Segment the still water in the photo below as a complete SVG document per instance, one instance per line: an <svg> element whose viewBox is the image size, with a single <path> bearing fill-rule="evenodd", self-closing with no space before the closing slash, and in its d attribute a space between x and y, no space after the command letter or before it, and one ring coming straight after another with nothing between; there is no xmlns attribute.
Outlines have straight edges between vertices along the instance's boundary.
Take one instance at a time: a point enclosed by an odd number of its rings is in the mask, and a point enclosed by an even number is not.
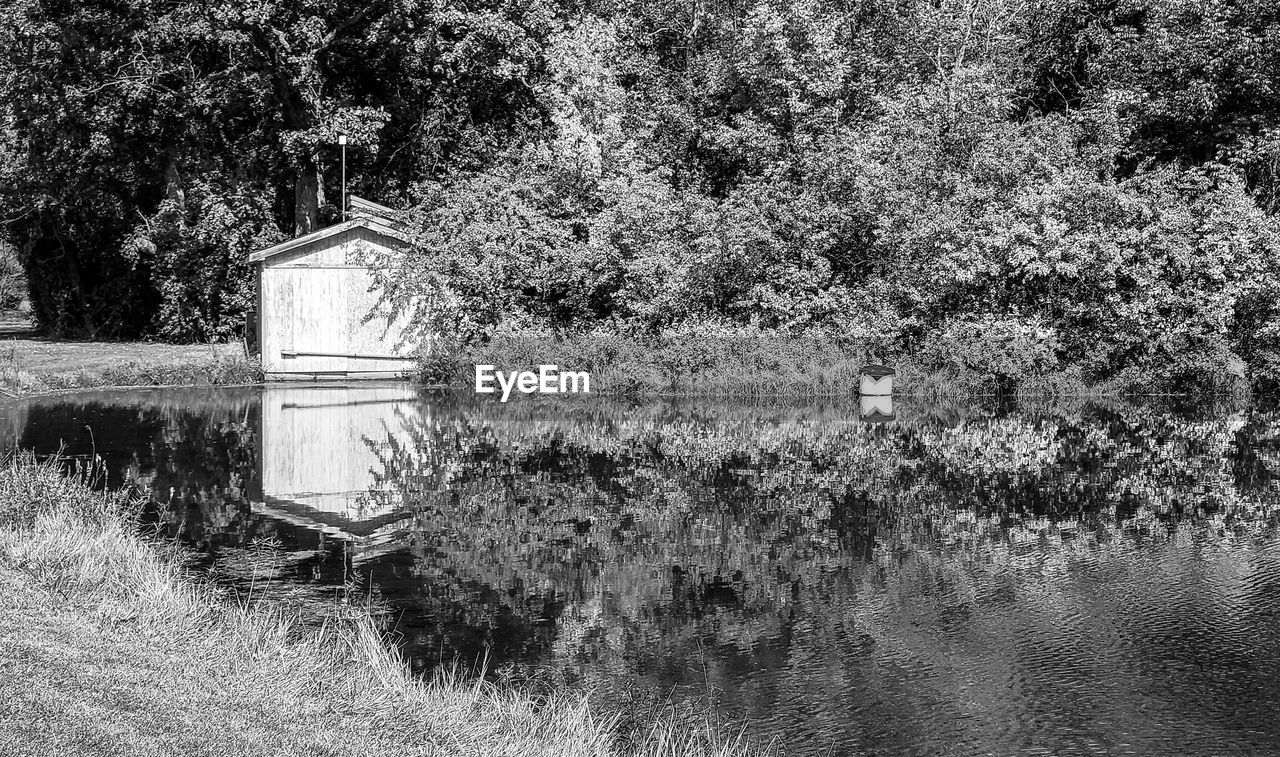
<svg viewBox="0 0 1280 757"><path fill-rule="evenodd" d="M416 668L485 661L491 674L586 684L607 698L676 698L743 720L759 742L776 738L790 755L1280 755L1280 411L1257 405L1170 408L1124 405L934 407L898 402L891 422L866 423L855 404L630 403L595 399L527 398L505 405L444 398L395 384L362 387L308 386L84 394L6 406L0 419L6 447L105 459L111 485L133 485L153 502L152 520L190 545L198 566L234 587L315 608L344 601L375 601Z"/></svg>

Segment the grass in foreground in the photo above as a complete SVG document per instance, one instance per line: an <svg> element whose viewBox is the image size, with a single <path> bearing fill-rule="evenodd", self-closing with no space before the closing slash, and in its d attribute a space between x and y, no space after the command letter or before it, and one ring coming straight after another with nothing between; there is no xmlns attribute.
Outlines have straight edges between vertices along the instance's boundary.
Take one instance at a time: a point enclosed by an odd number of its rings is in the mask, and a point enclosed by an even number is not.
<svg viewBox="0 0 1280 757"><path fill-rule="evenodd" d="M0 341L0 390L11 397L28 396L64 390L130 386L251 384L262 380L262 373L257 362L246 358L240 343L193 345L178 345L149 342L80 342L48 340L32 338L13 338Z"/></svg>
<svg viewBox="0 0 1280 757"><path fill-rule="evenodd" d="M485 683L445 674L429 682L417 679L386 645L367 614L331 622L318 631L304 631L270 606L238 607L185 575L174 555L136 535L136 511L120 494L94 493L83 480L64 477L53 463L39 464L23 458L0 467L0 667L0 754L27 757L50 755L415 755L731 757L747 753L742 741L722 741L713 730L657 724L637 738L620 739L617 718L593 712L583 696L563 695L541 701Z"/></svg>

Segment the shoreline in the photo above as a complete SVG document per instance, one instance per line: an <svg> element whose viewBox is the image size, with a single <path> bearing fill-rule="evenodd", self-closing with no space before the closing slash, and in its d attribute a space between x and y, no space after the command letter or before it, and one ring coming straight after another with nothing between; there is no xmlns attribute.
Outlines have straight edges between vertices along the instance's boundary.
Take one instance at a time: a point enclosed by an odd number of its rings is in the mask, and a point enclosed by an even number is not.
<svg viewBox="0 0 1280 757"><path fill-rule="evenodd" d="M1105 400L1230 399L1249 397L1228 392L1212 393L1182 392L1155 393L1089 392L1067 393L977 393L950 395L895 390L891 398L929 401L1000 400ZM327 383L357 386L372 382L358 379L332 379L294 382L251 381L232 383L191 383L91 385L54 389L27 394L0 393L0 404L26 401L96 392L119 392L137 390L274 387L304 387ZM634 400L747 400L770 399L840 401L855 401L862 396L856 390L845 393L757 393L747 394L680 392L633 393L611 392L593 392L584 399L595 397ZM391 380L397 383L411 384L414 388L457 396L470 396L470 392L458 387L438 384L422 384L411 378ZM1266 398L1274 395L1257 392L1254 397Z"/></svg>
<svg viewBox="0 0 1280 757"><path fill-rule="evenodd" d="M86 390L94 390L183 386L225 386L259 383L263 377L257 360L244 355L243 346L235 342L185 345L156 342L86 342L17 338L0 339L0 394L12 401Z"/></svg>
<svg viewBox="0 0 1280 757"><path fill-rule="evenodd" d="M663 350L649 350L607 361L577 344L565 355L565 343L537 341L533 344L495 346L423 360L419 374L405 378L419 388L465 395L472 389L468 369L477 362L517 369L530 367L530 349L556 363L582 367L591 373L592 395L620 398L710 398L731 399L778 398L827 400L858 398L858 369L872 360L848 348L832 347L797 356L793 365L760 367L761 354L722 354L727 363L676 364ZM240 344L174 345L157 342L34 342L30 340L0 340L0 403L84 392L185 387L234 387L267 385L257 358L245 357ZM891 362L900 369L893 396L924 400L1097 398L1110 399L1269 396L1270 392L1238 382L1224 381L1180 391L1165 386L1163 391L1133 391L1138 388L1158 388L1152 377L1117 379L1090 384L1071 371L1015 377L925 369L909 358ZM20 348L41 350L36 356L18 353ZM94 353L88 358L79 357L80 352Z"/></svg>
<svg viewBox="0 0 1280 757"><path fill-rule="evenodd" d="M1100 400L1223 399L1274 396L1267 393L1240 394L1229 392L1169 392L1157 393L1096 392L1092 391L1056 393L988 393L942 394L902 390L889 395L895 399L934 401L995 400ZM45 390L24 394L13 394L0 389L0 404L96 392L178 389L310 386L327 383L349 385L361 385L372 382L366 379L335 379L289 382L259 380L230 383L201 382L195 383L129 384L88 385ZM593 392L585 398L598 397L612 399L689 400L693 399L728 400L782 399L795 400L853 401L862 396L855 389L845 393L723 393L667 391L639 393L615 392ZM409 384L418 389L458 396L468 396L472 393L461 387L439 384L423 384L410 377L391 381Z"/></svg>

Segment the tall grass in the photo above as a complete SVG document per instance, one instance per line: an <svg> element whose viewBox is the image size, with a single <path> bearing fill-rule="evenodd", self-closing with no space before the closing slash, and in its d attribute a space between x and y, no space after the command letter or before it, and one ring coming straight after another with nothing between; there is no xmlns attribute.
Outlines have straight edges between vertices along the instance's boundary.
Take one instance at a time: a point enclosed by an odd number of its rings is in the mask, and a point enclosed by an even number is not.
<svg viewBox="0 0 1280 757"><path fill-rule="evenodd" d="M834 341L819 333L794 335L748 327L683 327L654 334L626 333L604 329L562 335L535 329L499 329L484 344L448 347L423 360L423 380L465 389L474 382L473 364L493 364L504 370L536 370L540 364L555 364L565 369L590 372L592 393L624 395L772 396L845 396L856 390L859 370L868 360L866 350L853 344Z"/></svg>
<svg viewBox="0 0 1280 757"><path fill-rule="evenodd" d="M122 494L93 490L90 469L68 477L57 463L18 458L0 468L0 624L0 646L14 662L0 679L0 696L10 707L0 707L0 753L8 755L103 754L264 755L268 754L553 755L568 757L734 757L750 752L743 738L723 738L710 722L659 721L638 732L622 734L620 714L596 711L581 693L562 691L537 697L448 671L426 681L411 674L368 613L337 617L318 628L303 628L271 603L239 604L185 572L177 549L138 536L135 504ZM43 712L40 718L24 717L23 712Z"/></svg>
<svg viewBox="0 0 1280 757"><path fill-rule="evenodd" d="M857 394L861 369L869 363L890 362L897 368L896 393L936 399L1004 395L1070 395L1091 393L1087 383L1069 374L1030 376L1012 385L980 372L940 368L917 359L894 357L858 341L833 338L820 332L794 334L748 327L711 327L685 327L654 334L626 333L608 330L561 334L533 329L498 329L482 344L448 347L422 360L423 380L465 390L474 382L473 364L492 364L503 370L536 370L540 364L555 364L564 369L590 372L594 393L625 395L776 397L782 396L845 397Z"/></svg>
<svg viewBox="0 0 1280 757"><path fill-rule="evenodd" d="M794 333L750 327L688 325L655 333L600 328L585 332L558 333L536 328L497 328L482 344L443 345L421 363L423 381L469 391L474 381L473 365L488 364L505 371L536 370L540 364L555 364L566 370L590 372L592 393L629 395L776 397L780 396L845 397L857 394L861 369L869 363L887 363L896 367L895 392L933 400L995 396L1032 398L1166 395L1174 393L1248 395L1249 385L1242 375L1208 366L1191 380L1173 381L1130 368L1104 380L1087 379L1080 366L1030 358L996 336L955 344L930 343L929 348L907 353L875 341L846 338L819 331Z"/></svg>

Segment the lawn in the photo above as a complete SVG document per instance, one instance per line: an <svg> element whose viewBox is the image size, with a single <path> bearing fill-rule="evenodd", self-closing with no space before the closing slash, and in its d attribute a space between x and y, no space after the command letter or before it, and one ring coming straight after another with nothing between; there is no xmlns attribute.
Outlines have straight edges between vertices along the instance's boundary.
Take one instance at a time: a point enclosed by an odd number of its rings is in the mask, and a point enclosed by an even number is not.
<svg viewBox="0 0 1280 757"><path fill-rule="evenodd" d="M262 379L255 360L246 359L241 343L209 344L170 344L155 342L97 342L52 340L5 328L10 324L0 323L0 390L12 398L63 390L119 386L173 385L252 383Z"/></svg>
<svg viewBox="0 0 1280 757"><path fill-rule="evenodd" d="M204 363L214 359L231 360L244 357L243 347L239 343L182 345L153 342L98 342L64 341L35 338L11 338L0 338L0 352L7 360L14 360L25 369L62 373L81 371L100 371L123 363L188 364Z"/></svg>

